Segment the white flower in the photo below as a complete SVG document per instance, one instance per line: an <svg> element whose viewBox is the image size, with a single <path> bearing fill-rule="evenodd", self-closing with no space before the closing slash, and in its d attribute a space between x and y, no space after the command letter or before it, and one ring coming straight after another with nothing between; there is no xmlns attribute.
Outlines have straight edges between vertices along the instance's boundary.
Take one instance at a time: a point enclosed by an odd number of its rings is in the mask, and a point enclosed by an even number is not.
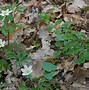
<svg viewBox="0 0 89 90"><path fill-rule="evenodd" d="M2 41L2 39L0 39L0 47L4 47L5 45L5 41Z"/></svg>
<svg viewBox="0 0 89 90"><path fill-rule="evenodd" d="M2 13L0 15L3 16L8 16L12 11L11 9L10 12L8 8L7 10L2 10Z"/></svg>
<svg viewBox="0 0 89 90"><path fill-rule="evenodd" d="M26 65L23 66L25 67L20 70L23 72L22 75L28 75L32 73L33 72L32 67L33 66L29 66L29 67Z"/></svg>

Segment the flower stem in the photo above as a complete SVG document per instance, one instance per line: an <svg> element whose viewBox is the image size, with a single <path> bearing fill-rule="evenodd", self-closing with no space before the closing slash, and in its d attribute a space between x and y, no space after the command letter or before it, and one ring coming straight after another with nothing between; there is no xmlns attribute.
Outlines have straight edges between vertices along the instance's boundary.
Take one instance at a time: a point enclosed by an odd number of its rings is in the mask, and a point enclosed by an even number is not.
<svg viewBox="0 0 89 90"><path fill-rule="evenodd" d="M8 46L9 44L9 30L8 32Z"/></svg>

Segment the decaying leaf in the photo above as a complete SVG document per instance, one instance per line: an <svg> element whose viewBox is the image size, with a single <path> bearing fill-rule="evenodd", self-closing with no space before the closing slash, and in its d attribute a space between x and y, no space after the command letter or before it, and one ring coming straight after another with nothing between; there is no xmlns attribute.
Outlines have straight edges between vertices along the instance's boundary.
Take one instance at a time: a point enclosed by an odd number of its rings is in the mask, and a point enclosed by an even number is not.
<svg viewBox="0 0 89 90"><path fill-rule="evenodd" d="M37 61L35 65L34 64L33 69L34 73L33 71L32 76L33 78L37 77L37 78L43 75L44 71L42 69L41 65L43 61Z"/></svg>
<svg viewBox="0 0 89 90"><path fill-rule="evenodd" d="M89 68L89 62L85 63L84 63L83 67L87 69Z"/></svg>
<svg viewBox="0 0 89 90"><path fill-rule="evenodd" d="M85 5L86 7L85 1L83 0L74 0L72 4L68 6L67 10L71 13L74 13L80 11Z"/></svg>

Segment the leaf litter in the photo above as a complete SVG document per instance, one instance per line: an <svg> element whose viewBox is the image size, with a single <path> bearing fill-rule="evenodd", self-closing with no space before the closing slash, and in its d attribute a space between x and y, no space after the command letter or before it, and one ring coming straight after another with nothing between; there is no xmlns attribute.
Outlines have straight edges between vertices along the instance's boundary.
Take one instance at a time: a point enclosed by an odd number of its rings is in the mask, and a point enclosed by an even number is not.
<svg viewBox="0 0 89 90"><path fill-rule="evenodd" d="M53 38L47 30L46 30L48 23L44 23L44 22L39 23L39 18L38 13L41 12L46 12L50 14L52 13L54 15L52 19L50 24L55 22L55 16L56 17L57 17L56 19L61 19L62 16L65 22L66 21L74 21L77 25L81 25L83 21L84 23L85 21L85 17L80 14L81 10L84 6L88 6L87 5L84 0L72 0L72 1L67 3L65 8L65 3L61 3L61 5L58 5L56 1L56 0L19 0L19 2L22 7L26 7L26 9L24 13L18 14L15 15L14 20L21 23L23 27L23 29L18 30L14 32L10 38L10 43L14 42L14 41L22 43L23 47L27 50L31 50L31 53L30 51L29 56L31 56L32 61L28 62L28 65L32 65L34 70L33 77L38 77L42 76L44 72L41 67L41 63L45 61L49 58L54 58L53 56L54 48L50 48L52 47L51 44ZM88 84L89 82L88 80L89 76L89 70L88 72L89 67L89 63L85 63L81 68L72 64L72 61L70 57L69 59L71 60L61 60L61 62L57 64L58 69L64 71L61 71L62 77L59 75L58 79L60 86L62 90L89 90ZM6 72L5 81L8 85L8 87L3 89L4 90L17 90L17 88L22 81L23 78L22 77L19 70L22 67L18 67L12 63L11 70ZM0 7L7 5L5 2L11 3L15 1L13 0L0 0ZM32 44L32 39L33 41L35 37L36 44L37 43L40 45L36 46L33 42ZM62 11L63 7L66 9L67 9L68 13L67 14L66 10ZM1 38L5 38L2 34L0 37ZM36 49L34 51L34 48L38 48ZM64 79L64 80L62 79L63 77ZM23 42L26 41L25 43ZM66 58L61 58L64 59ZM50 17L52 17L51 15ZM54 5L55 4L57 5Z"/></svg>

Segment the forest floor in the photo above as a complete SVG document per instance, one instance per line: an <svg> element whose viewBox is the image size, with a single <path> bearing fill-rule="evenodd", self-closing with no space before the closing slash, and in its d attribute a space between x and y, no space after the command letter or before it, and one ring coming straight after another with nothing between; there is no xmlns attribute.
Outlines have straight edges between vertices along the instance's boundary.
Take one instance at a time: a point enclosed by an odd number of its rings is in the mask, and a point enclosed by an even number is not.
<svg viewBox="0 0 89 90"><path fill-rule="evenodd" d="M89 8L89 1L87 0L35 0L0 0L0 45L5 41L5 45L0 46L0 85L0 90L89 90L89 37L89 12L88 14ZM8 9L12 11L10 12L9 10L7 16L5 10L4 15L2 10L4 10ZM27 73L31 74L30 76L26 75ZM28 68L27 72L24 71ZM2 7L7 7L5 8Z"/></svg>

